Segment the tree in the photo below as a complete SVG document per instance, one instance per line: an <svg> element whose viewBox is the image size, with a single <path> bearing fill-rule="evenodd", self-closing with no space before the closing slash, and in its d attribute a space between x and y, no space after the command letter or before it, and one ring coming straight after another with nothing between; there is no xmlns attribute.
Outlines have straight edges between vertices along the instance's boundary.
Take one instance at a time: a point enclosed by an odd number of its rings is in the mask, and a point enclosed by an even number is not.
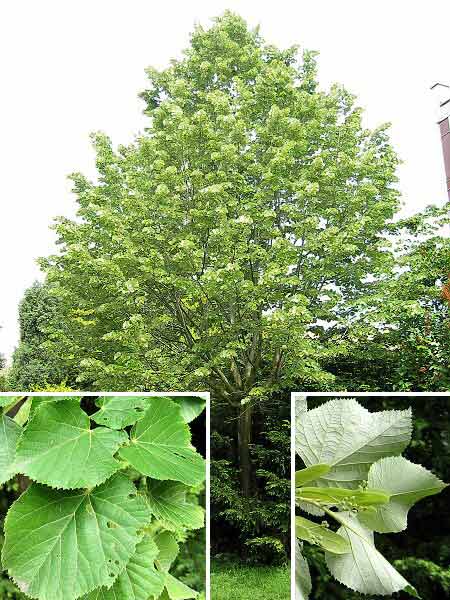
<svg viewBox="0 0 450 600"><path fill-rule="evenodd" d="M98 182L91 182L78 173L72 177L79 210L77 220L60 219L56 226L61 252L43 262L52 291L60 298L65 326L54 333L59 354L77 357L82 385L107 389L211 389L214 401L228 404L237 413L242 491L251 495L251 466L249 450L253 406L273 392L295 381L322 386L331 377L320 368L319 360L333 353L333 347L322 344L317 334L320 324L344 318L348 301L366 293L366 275L376 276L391 268L392 258L382 232L398 208L398 195L393 186L397 159L389 143L385 126L370 132L361 126L361 112L348 92L336 85L326 92L318 88L314 53L305 51L300 58L296 47L283 51L265 43L258 30L249 30L242 18L227 12L208 30L197 27L183 58L162 71L148 69L149 87L142 95L149 119L147 131L131 145L114 150L108 137L96 134Z"/></svg>
<svg viewBox="0 0 450 600"><path fill-rule="evenodd" d="M290 393L285 391L271 395L270 402L260 403L253 414L250 451L253 474L251 484L253 495L245 498L239 488L239 458L236 450L235 419L231 418L228 405L219 406L215 404L211 416L211 487L210 491L211 505L211 555L234 556L240 562L252 562L262 564L285 564L290 553L290 439Z"/></svg>
<svg viewBox="0 0 450 600"><path fill-rule="evenodd" d="M0 356L0 391L4 391L7 389L6 376L6 371L5 373L6 365L6 361L3 355L1 353Z"/></svg>
<svg viewBox="0 0 450 600"><path fill-rule="evenodd" d="M347 336L349 351L333 358L323 367L336 374L336 389L397 391L444 391L450 389L450 368L448 358L450 350L449 321L450 289L449 285L450 241L443 233L448 223L448 204L441 208L429 207L422 213L397 222L392 228L396 260L396 267L393 274L373 284L373 293L364 298L355 300L355 309L359 314L358 322Z"/></svg>
<svg viewBox="0 0 450 600"><path fill-rule="evenodd" d="M64 361L62 356L53 352L51 344L45 345L50 341L48 331L50 327L56 329L63 326L58 314L59 302L50 292L46 284L36 282L26 290L19 307L20 340L18 346L13 355L12 365L8 375L8 388L22 391L29 390L35 387L50 384L59 384L70 379L75 380L69 367L69 361Z"/></svg>

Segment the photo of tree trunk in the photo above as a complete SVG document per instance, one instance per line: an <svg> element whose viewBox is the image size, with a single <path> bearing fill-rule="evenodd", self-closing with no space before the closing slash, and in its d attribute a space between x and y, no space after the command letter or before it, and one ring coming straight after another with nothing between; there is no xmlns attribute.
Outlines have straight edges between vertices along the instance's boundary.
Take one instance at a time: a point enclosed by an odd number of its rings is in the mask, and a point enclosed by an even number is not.
<svg viewBox="0 0 450 600"><path fill-rule="evenodd" d="M228 404L216 402L212 405L211 437L211 597L219 600L231 597L232 589L238 598L244 598L260 585L261 599L275 594L280 598L290 598L290 575L288 567L290 552L290 408L287 394L273 394L249 406L251 401L232 410Z"/></svg>

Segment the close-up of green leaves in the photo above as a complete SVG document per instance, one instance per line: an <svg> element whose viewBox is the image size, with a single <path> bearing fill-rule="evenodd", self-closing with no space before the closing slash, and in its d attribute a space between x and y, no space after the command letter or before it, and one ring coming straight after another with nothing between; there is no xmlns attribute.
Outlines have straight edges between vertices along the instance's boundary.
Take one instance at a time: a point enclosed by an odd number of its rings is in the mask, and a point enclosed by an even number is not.
<svg viewBox="0 0 450 600"><path fill-rule="evenodd" d="M314 584L309 574L308 564L302 553L304 543L312 544L324 551L325 564L333 577L342 584L361 594L391 596L401 590L416 598L421 598L420 591L414 588L377 549L374 534L400 532L407 529L409 511L421 499L438 494L448 485L422 466L401 456L411 441L412 425L412 409L370 412L354 399L342 398L331 399L308 411L306 397L299 396L296 400L295 431L295 449L305 468L296 472L295 506L309 516L296 515L297 556L296 561L296 600L310 599Z"/></svg>
<svg viewBox="0 0 450 600"><path fill-rule="evenodd" d="M200 594L178 578L170 571L190 531L204 528L204 511L194 493L202 488L205 478L205 461L192 445L188 422L203 411L206 402L202 397L138 396L114 396L92 397L51 395L25 397L0 396L2 409L0 433L0 484L16 479L22 493L7 508L3 529L2 566L18 589L26 596L40 600L131 600L184 599L197 598Z"/></svg>

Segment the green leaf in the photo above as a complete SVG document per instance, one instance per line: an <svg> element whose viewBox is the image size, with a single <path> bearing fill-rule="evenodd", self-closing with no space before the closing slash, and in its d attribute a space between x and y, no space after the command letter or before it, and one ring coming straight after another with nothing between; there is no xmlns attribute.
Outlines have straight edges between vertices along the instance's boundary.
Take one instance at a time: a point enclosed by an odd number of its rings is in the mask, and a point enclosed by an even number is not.
<svg viewBox="0 0 450 600"><path fill-rule="evenodd" d="M305 395L303 394L296 394L295 397L295 418L299 421L304 413L306 413L308 409L307 406L307 399ZM297 422L296 424L296 430L297 428Z"/></svg>
<svg viewBox="0 0 450 600"><path fill-rule="evenodd" d="M323 503L329 506L337 506L344 502L350 504L355 508L363 508L382 504L386 504L389 500L389 495L383 491L375 489L369 490L356 490L341 488L326 488L305 487L296 489L296 494L303 501L310 502L310 501Z"/></svg>
<svg viewBox="0 0 450 600"><path fill-rule="evenodd" d="M363 594L384 595L391 595L396 592L403 590L417 597L417 592L376 549L374 543L373 533L362 524L357 517L349 513L338 513L337 518L342 525L337 533L343 537L350 546L351 550L344 554L338 554L326 552L325 556L327 565L331 573L337 580L353 590Z"/></svg>
<svg viewBox="0 0 450 600"><path fill-rule="evenodd" d="M198 597L198 593L171 575L167 573L165 581L166 589L168 595L171 600L185 600Z"/></svg>
<svg viewBox="0 0 450 600"><path fill-rule="evenodd" d="M321 487L340 487L355 488L366 479L371 464L380 458L400 454L407 446L411 437L411 410L397 411L393 410L371 413L364 408L354 399L334 399L299 416L296 432L296 447L306 466L321 464L328 464L332 467L328 473L314 483Z"/></svg>
<svg viewBox="0 0 450 600"><path fill-rule="evenodd" d="M75 398L70 401L43 404L37 409L33 418L28 424L17 446L15 469L20 472L39 482L55 487L66 489L85 487L92 487L101 483L122 467L113 457L119 446L128 440L126 433L113 431L101 427L91 430L89 417L83 412Z"/></svg>
<svg viewBox="0 0 450 600"><path fill-rule="evenodd" d="M168 572L172 564L176 558L179 552L179 547L172 533L168 531L163 531L154 538L159 551L157 558L156 563L161 571Z"/></svg>
<svg viewBox="0 0 450 600"><path fill-rule="evenodd" d="M197 597L198 593L193 590L169 574L169 570L178 555L179 547L173 535L168 531L163 531L155 537L155 542L158 548L158 553L156 561L157 566L162 575L165 589L160 598L168 597L171 600L180 600Z"/></svg>
<svg viewBox="0 0 450 600"><path fill-rule="evenodd" d="M23 396L0 396L0 407L5 408L6 412L11 408L17 403L25 397Z"/></svg>
<svg viewBox="0 0 450 600"><path fill-rule="evenodd" d="M27 421L29 417L32 402L32 398L30 397L24 402L18 411L14 418L14 420L19 426L23 426Z"/></svg>
<svg viewBox="0 0 450 600"><path fill-rule="evenodd" d="M350 547L347 541L342 536L323 525L315 523L301 516L296 516L295 519L296 537L300 539L319 546L326 550L338 554L349 553Z"/></svg>
<svg viewBox="0 0 450 600"><path fill-rule="evenodd" d="M159 597L164 588L165 582L165 577L155 569L154 564L155 559L158 553L158 548L155 543L149 536L145 536L143 540L138 543L134 552L124 571L122 571L110 589L106 588L98 588L86 596L84 596L84 600L147 600L151 597Z"/></svg>
<svg viewBox="0 0 450 600"><path fill-rule="evenodd" d="M296 488L304 483L312 482L324 475L328 473L330 469L330 465L319 465L321 464L311 466L296 472ZM296 504L303 510L314 516L323 516L325 512L313 504L303 501L298 498L298 489L296 492Z"/></svg>
<svg viewBox="0 0 450 600"><path fill-rule="evenodd" d="M166 481L157 481L155 480L148 483L148 499L151 512L158 520L162 521L167 528L174 530L181 528L193 529L197 529L204 526L204 509L198 505L189 503L186 500L187 489L184 485L178 482Z"/></svg>
<svg viewBox="0 0 450 600"><path fill-rule="evenodd" d="M90 418L97 423L113 429L120 429L133 424L140 419L142 419L149 404L149 398L140 396L108 396L106 397L101 397L96 400L96 404L100 407L99 411L93 414Z"/></svg>
<svg viewBox="0 0 450 600"><path fill-rule="evenodd" d="M321 477L329 472L331 467L325 464L318 464L303 469L296 472L295 477L295 483L296 487L300 487Z"/></svg>
<svg viewBox="0 0 450 600"><path fill-rule="evenodd" d="M182 482L188 485L194 485L202 482L205 478L205 464L203 458L190 446L190 432L181 415L179 406L164 397L155 397L150 400L149 407L143 419L134 426L131 435L131 442L129 446L120 450L120 457L129 462L135 469L152 478L161 480L168 479Z"/></svg>
<svg viewBox="0 0 450 600"><path fill-rule="evenodd" d="M295 600L308 600L310 594L312 589L312 583L308 564L301 551L302 547L298 541L296 544L296 552L295 556L296 564L295 568L296 584L296 593Z"/></svg>
<svg viewBox="0 0 450 600"><path fill-rule="evenodd" d="M22 428L9 417L2 414L0 424L0 484L3 484L13 477L17 472L14 465L14 460L17 442L22 431Z"/></svg>
<svg viewBox="0 0 450 600"><path fill-rule="evenodd" d="M151 400L158 397L138 396L109 396L100 398L95 402L101 409L90 417L97 423L115 429L121 429L127 426L132 425L143 418ZM198 416L204 410L206 402L204 398L193 396L174 396L170 397L160 397L165 400L174 402L179 405L183 419L188 423Z"/></svg>
<svg viewBox="0 0 450 600"><path fill-rule="evenodd" d="M64 402L75 403L79 404L82 397L66 396L31 396L32 403L30 413L30 420L34 417L36 410L41 406L45 404L52 403Z"/></svg>
<svg viewBox="0 0 450 600"><path fill-rule="evenodd" d="M170 399L179 404L181 410L181 414L186 423L190 422L202 413L206 405L206 401L204 398L196 396L172 396Z"/></svg>
<svg viewBox="0 0 450 600"><path fill-rule="evenodd" d="M2 555L2 563L21 590L28 595L43 600L72 600L100 586L110 587L132 556L139 539L137 531L148 523L151 518L145 500L137 494L136 488L124 475L117 474L96 489L66 491L56 490L33 483L11 507L5 520L5 539Z"/></svg>
<svg viewBox="0 0 450 600"><path fill-rule="evenodd" d="M388 457L378 461L371 466L368 477L368 489L376 488L382 488L390 493L390 500L388 504L379 507L373 512L360 514L360 521L371 529L380 533L399 532L406 529L408 511L418 501L426 497L440 493L447 485L426 469L420 465L415 464L402 457Z"/></svg>

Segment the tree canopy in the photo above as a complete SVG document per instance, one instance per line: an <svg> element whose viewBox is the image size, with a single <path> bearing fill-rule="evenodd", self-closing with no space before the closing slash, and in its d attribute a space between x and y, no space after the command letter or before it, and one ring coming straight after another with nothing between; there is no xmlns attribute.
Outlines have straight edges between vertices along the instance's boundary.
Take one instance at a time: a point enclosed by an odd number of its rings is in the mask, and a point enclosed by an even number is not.
<svg viewBox="0 0 450 600"><path fill-rule="evenodd" d="M320 364L340 347L323 338L323 329L354 317L354 303L370 289L369 279L390 271L393 259L385 233L398 207L395 170L398 162L384 126L372 131L365 129L353 96L339 85L323 91L317 83L315 53L293 47L283 51L265 42L258 30L250 30L244 20L228 11L207 30L197 27L182 58L161 71L148 68L149 88L142 93L148 117L148 129L131 144L115 149L105 134L94 135L98 180L89 181L79 173L72 176L78 207L76 220L60 218L56 226L60 251L43 262L51 292L59 298L63 324L50 333L56 353L77 367L80 385L100 389L211 389L214 399L237 408L243 493L250 495L250 445L253 403L275 391L306 382L320 388L333 378Z"/></svg>
<svg viewBox="0 0 450 600"><path fill-rule="evenodd" d="M353 97L338 85L325 92L318 87L314 54L305 50L300 57L296 48L281 50L266 44L257 30L250 30L241 18L228 12L208 30L197 27L183 58L162 71L148 69L149 85L143 96L149 121L145 133L132 144L115 150L106 135L94 135L97 157L98 180L92 183L78 173L73 177L78 206L77 220L60 219L56 227L61 251L44 262L53 292L61 298L66 325L57 332L58 341L80 366L80 380L102 389L211 387L217 397L237 405L250 395L263 393L294 380L320 381L327 377L317 362L324 350L313 332L318 323L335 320L337 311L344 315L346 302L364 293L366 276L380 273L390 267L391 257L382 233L398 207L398 195L393 186L397 159L389 143L385 127L372 131L364 129Z"/></svg>
<svg viewBox="0 0 450 600"><path fill-rule="evenodd" d="M19 306L20 342L13 355L12 367L7 374L7 378L9 389L22 391L49 384L59 384L68 380L74 382L75 374L67 367L68 363L63 356L54 351L54 346L51 341L51 331L58 331L65 326L60 316L58 299L50 291L49 286L44 283L36 282L27 289Z"/></svg>

